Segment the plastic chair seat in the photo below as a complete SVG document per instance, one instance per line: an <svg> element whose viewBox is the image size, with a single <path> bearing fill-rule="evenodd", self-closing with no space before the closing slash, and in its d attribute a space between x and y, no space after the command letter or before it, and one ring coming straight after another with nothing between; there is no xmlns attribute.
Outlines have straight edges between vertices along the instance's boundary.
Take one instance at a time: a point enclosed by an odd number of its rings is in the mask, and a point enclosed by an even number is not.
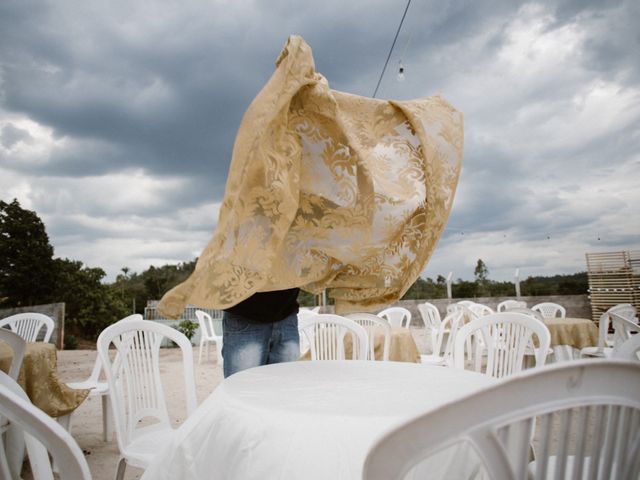
<svg viewBox="0 0 640 480"><path fill-rule="evenodd" d="M90 380L85 380L87 381L67 383L67 387L74 389L91 389L90 396L105 395L108 393L108 383L104 382L99 382L97 383Z"/></svg>
<svg viewBox="0 0 640 480"><path fill-rule="evenodd" d="M140 468L145 468L149 465L151 461L165 445L169 443L173 435L175 435L175 430L159 424L155 424L137 429L136 433L131 442L127 447L127 451L125 455L128 463L133 466Z"/></svg>

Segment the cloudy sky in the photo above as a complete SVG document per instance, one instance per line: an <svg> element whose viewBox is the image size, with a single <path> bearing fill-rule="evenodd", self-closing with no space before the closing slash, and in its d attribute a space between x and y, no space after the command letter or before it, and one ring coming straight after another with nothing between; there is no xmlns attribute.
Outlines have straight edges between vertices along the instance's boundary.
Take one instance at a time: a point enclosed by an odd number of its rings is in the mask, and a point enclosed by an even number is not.
<svg viewBox="0 0 640 480"><path fill-rule="evenodd" d="M0 4L0 198L36 211L44 221L57 257L71 258L105 270L112 281L124 265L139 273L150 266L191 260L199 255L215 228L235 135L245 109L273 72L274 62L289 34L301 34L313 49L317 69L335 89L365 96L372 96L407 0L240 1L51 1L3 0ZM483 258L493 279L507 280L520 268L521 277L585 271L585 253L640 248L640 1L546 1L542 2L413 0L376 97L402 100L440 93L465 115L465 160L449 224L424 274L433 277L453 271L454 278L472 278L476 259ZM399 61L405 68L405 81L397 81Z"/></svg>

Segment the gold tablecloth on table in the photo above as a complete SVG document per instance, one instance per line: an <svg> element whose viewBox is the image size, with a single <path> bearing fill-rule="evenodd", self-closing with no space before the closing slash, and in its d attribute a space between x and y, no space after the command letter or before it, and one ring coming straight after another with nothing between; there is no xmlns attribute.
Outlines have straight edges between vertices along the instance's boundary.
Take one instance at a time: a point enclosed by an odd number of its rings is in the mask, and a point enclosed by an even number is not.
<svg viewBox="0 0 640 480"><path fill-rule="evenodd" d="M564 345L568 345L578 349L590 346L597 346L599 333L596 324L591 319L575 318L555 318L551 319L547 318L543 320L547 326L551 334L551 346Z"/></svg>
<svg viewBox="0 0 640 480"><path fill-rule="evenodd" d="M32 403L52 417L59 417L70 413L78 407L89 394L89 390L72 389L58 379L57 372L57 352L54 344L41 342L27 343L22 367L18 378L18 382L26 392ZM8 372L12 358L12 351L8 346L2 343L0 347L0 370Z"/></svg>
<svg viewBox="0 0 640 480"><path fill-rule="evenodd" d="M401 327L391 327L391 331L389 351L389 360L393 361L413 363L420 363L420 354L410 329ZM384 333L381 329L375 332L374 337L374 351L376 360L383 360L384 338ZM351 335L345 336L345 357L349 359L352 358L352 348ZM308 351L300 358L303 360L310 360L310 352Z"/></svg>

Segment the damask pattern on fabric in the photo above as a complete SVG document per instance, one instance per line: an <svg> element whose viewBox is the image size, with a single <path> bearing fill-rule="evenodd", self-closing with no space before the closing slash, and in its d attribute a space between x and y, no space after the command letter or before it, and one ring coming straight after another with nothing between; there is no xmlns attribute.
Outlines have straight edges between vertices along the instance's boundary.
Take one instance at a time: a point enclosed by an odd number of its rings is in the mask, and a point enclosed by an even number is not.
<svg viewBox="0 0 640 480"><path fill-rule="evenodd" d="M339 312L374 310L398 300L420 275L433 251L448 219L460 172L463 153L463 116L439 96L407 101L388 101L363 97L332 90L324 77L316 72L310 47L299 36L290 37L276 63L276 71L246 111L237 135L218 224L210 242L200 256L193 275L163 296L158 308L163 315L176 319L187 303L206 308L229 308L256 292L298 287L316 294L328 287Z"/></svg>

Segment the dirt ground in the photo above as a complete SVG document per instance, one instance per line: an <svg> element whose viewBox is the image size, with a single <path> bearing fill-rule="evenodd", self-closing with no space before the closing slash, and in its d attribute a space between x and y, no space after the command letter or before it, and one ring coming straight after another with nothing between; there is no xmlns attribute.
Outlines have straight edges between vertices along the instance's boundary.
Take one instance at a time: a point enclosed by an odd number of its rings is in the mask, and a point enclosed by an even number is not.
<svg viewBox="0 0 640 480"><path fill-rule="evenodd" d="M119 455L115 436L108 442L103 441L101 399L97 397L88 397L72 416L71 432L84 453L90 468L93 480L112 480L115 476ZM167 396L167 402L172 419L177 426L184 420L185 414L180 353L178 349L161 349L161 370ZM68 350L58 352L58 375L62 383L80 381L89 377L97 354L96 350ZM215 348L210 346L210 357L198 365L198 346L193 351L198 404L202 403L213 391L223 379L222 369L217 362ZM412 334L421 353L427 353L427 339L423 329L412 328ZM144 470L127 466L125 474L125 480L140 479ZM25 480L32 478L26 466L24 474Z"/></svg>

